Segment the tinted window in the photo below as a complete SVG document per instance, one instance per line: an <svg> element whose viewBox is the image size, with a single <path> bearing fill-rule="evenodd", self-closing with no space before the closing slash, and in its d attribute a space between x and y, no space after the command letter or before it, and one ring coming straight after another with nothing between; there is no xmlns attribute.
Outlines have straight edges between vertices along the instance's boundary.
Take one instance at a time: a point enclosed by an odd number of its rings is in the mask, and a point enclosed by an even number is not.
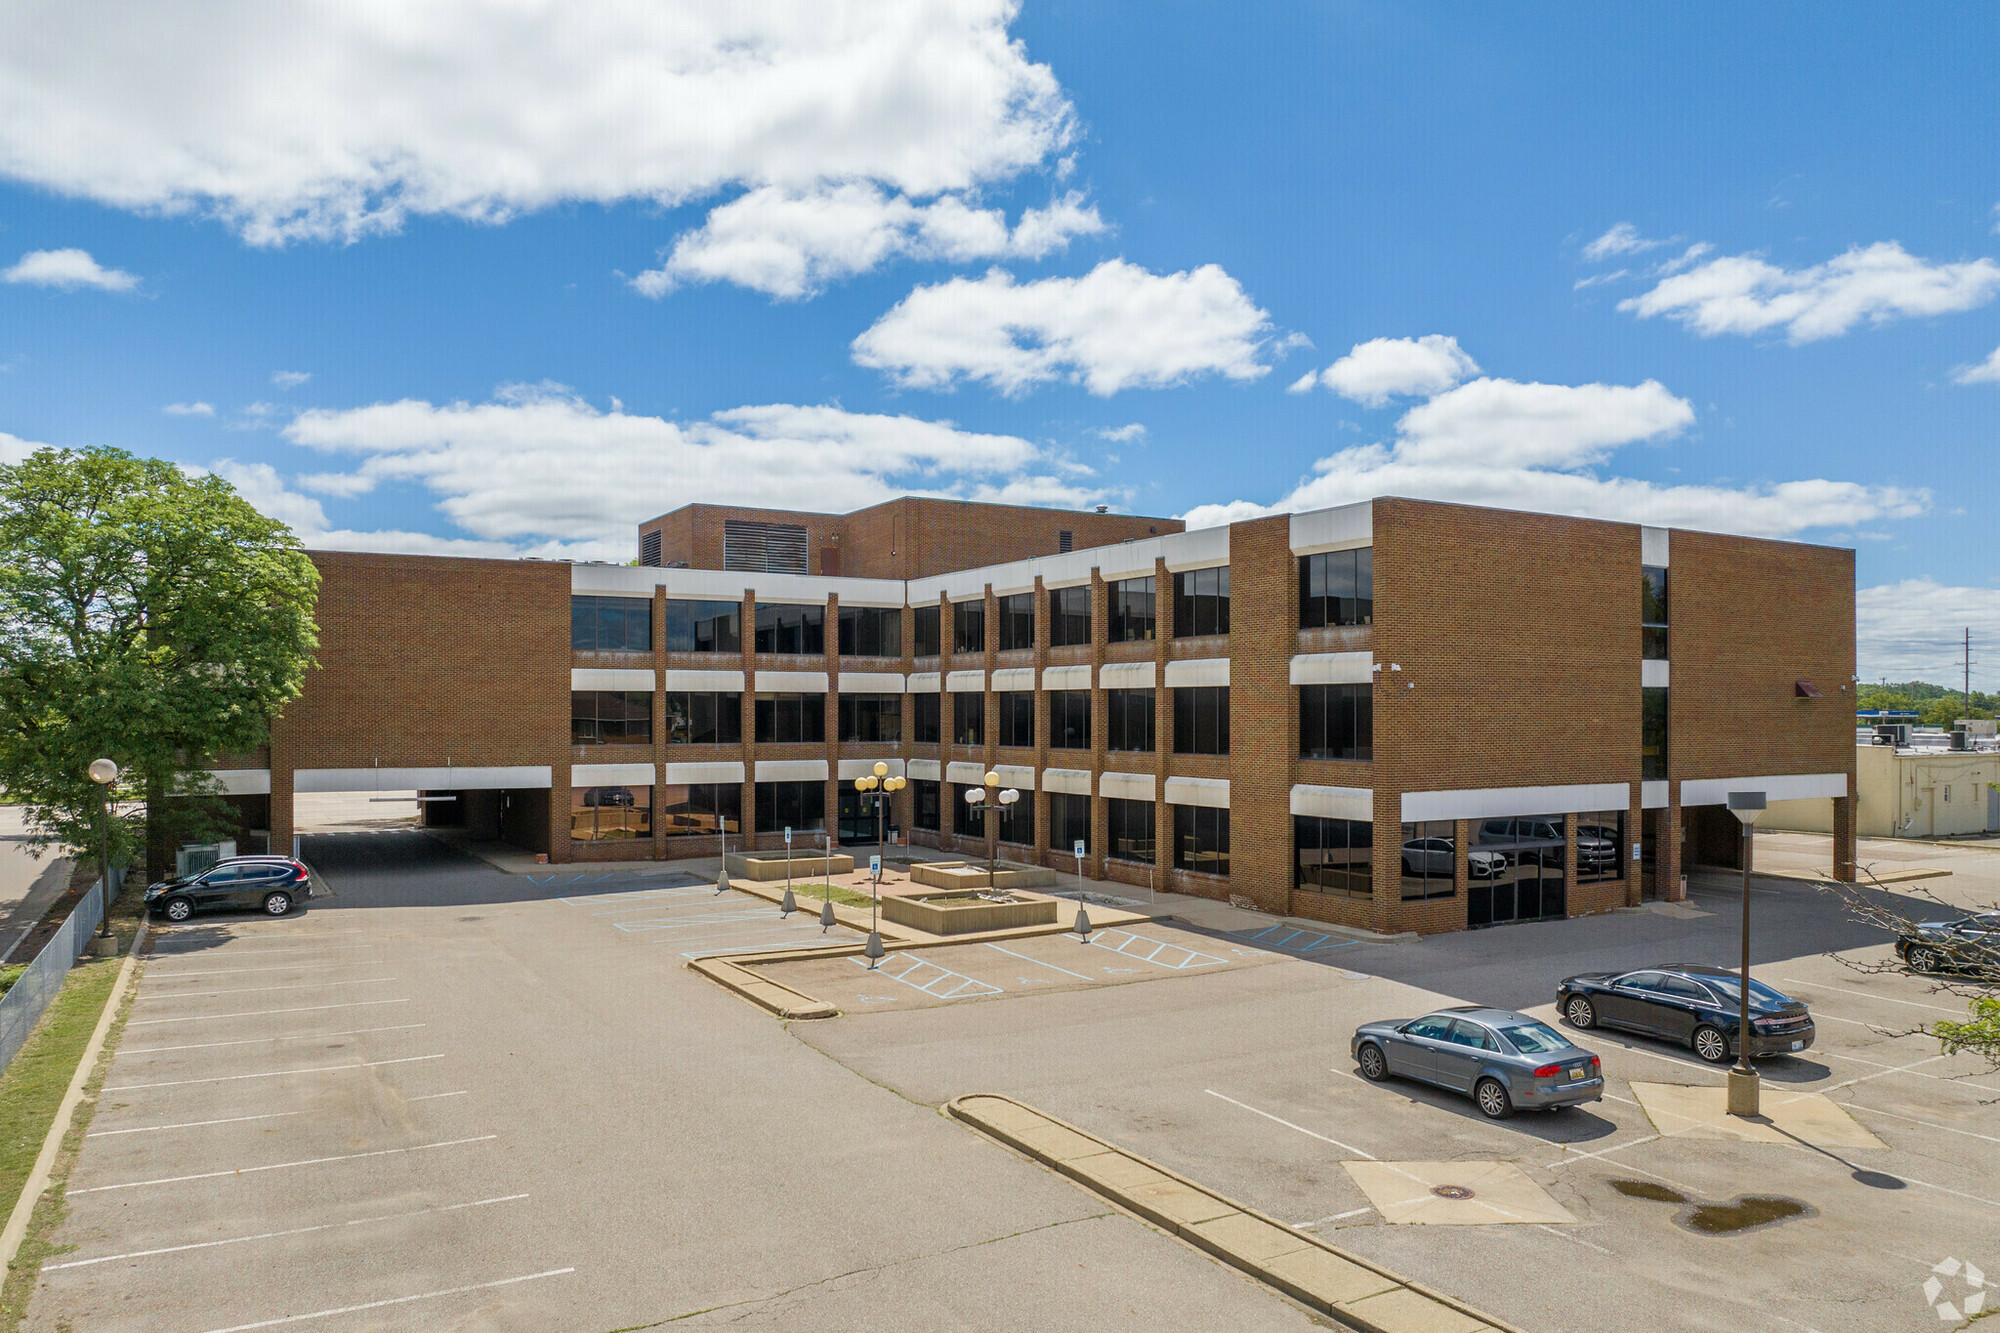
<svg viewBox="0 0 2000 1333"><path fill-rule="evenodd" d="M1049 848L1063 856L1073 856L1074 843L1078 840L1085 842L1087 854L1091 842L1090 825L1090 798L1084 795L1067 793L1049 793L1047 798L1049 805Z"/></svg>
<svg viewBox="0 0 2000 1333"><path fill-rule="evenodd" d="M953 604L953 651L957 653L983 652L985 647L984 626L984 601L968 601Z"/></svg>
<svg viewBox="0 0 2000 1333"><path fill-rule="evenodd" d="M1020 593L997 598L998 630L998 649L1002 651L1029 649L1034 646L1034 618L1033 597L1032 593Z"/></svg>
<svg viewBox="0 0 2000 1333"><path fill-rule="evenodd" d="M1372 687L1366 683L1299 686L1300 728L1299 752L1303 757L1357 761L1372 760Z"/></svg>
<svg viewBox="0 0 2000 1333"><path fill-rule="evenodd" d="M1497 1045L1493 1037L1481 1026L1462 1019L1454 1019L1449 1040L1456 1044L1480 1049L1497 1050Z"/></svg>
<svg viewBox="0 0 2000 1333"><path fill-rule="evenodd" d="M1538 1055L1566 1049L1571 1044L1559 1034L1545 1025L1535 1023L1504 1027L1499 1030L1517 1052L1526 1055Z"/></svg>
<svg viewBox="0 0 2000 1333"><path fill-rule="evenodd" d="M1795 1001L1753 977L1750 984L1753 1005L1776 1007L1790 1006ZM1736 976L1707 976L1702 979L1732 1003L1740 1003L1740 993Z"/></svg>
<svg viewBox="0 0 2000 1333"><path fill-rule="evenodd" d="M1668 657L1668 571L1665 567L1648 567L1642 568L1642 628L1643 656L1648 659L1663 660Z"/></svg>
<svg viewBox="0 0 2000 1333"><path fill-rule="evenodd" d="M1363 899L1372 897L1372 826L1371 822L1302 816L1294 816L1296 888Z"/></svg>
<svg viewBox="0 0 2000 1333"><path fill-rule="evenodd" d="M814 829L824 826L825 800L825 784L815 781L759 783L755 786L755 827L757 832L777 832L786 827Z"/></svg>
<svg viewBox="0 0 2000 1333"><path fill-rule="evenodd" d="M940 654L940 629L941 613L937 605L915 607L912 612L913 632L913 655L918 656L935 656Z"/></svg>
<svg viewBox="0 0 2000 1333"><path fill-rule="evenodd" d="M936 693L918 693L913 698L914 740L918 743L932 744L939 743L941 736L941 696Z"/></svg>
<svg viewBox="0 0 2000 1333"><path fill-rule="evenodd" d="M673 785L662 788L661 827L668 836L713 836L721 832L740 832L741 788L739 784L709 784Z"/></svg>
<svg viewBox="0 0 2000 1333"><path fill-rule="evenodd" d="M1108 721L1107 749L1113 751L1151 752L1155 749L1155 706L1154 691L1150 689L1106 690Z"/></svg>
<svg viewBox="0 0 2000 1333"><path fill-rule="evenodd" d="M1032 747L1034 743L1034 694L1029 691L1006 691L996 695L1000 729L996 744L1013 747Z"/></svg>
<svg viewBox="0 0 2000 1333"><path fill-rule="evenodd" d="M586 651L651 652L651 600L638 598L575 596L572 600L572 649Z"/></svg>
<svg viewBox="0 0 2000 1333"><path fill-rule="evenodd" d="M841 694L838 701L839 740L866 743L895 743L901 739L902 695L855 695Z"/></svg>
<svg viewBox="0 0 2000 1333"><path fill-rule="evenodd" d="M1082 690L1049 691L1049 746L1053 749L1089 749L1091 745L1090 710L1090 692Z"/></svg>
<svg viewBox="0 0 2000 1333"><path fill-rule="evenodd" d="M962 746L980 746L984 744L984 696L976 693L961 692L951 695L954 701L953 716L953 743Z"/></svg>
<svg viewBox="0 0 2000 1333"><path fill-rule="evenodd" d="M1153 864L1155 857L1154 843L1155 809L1153 802L1113 798L1106 798L1108 855L1116 859Z"/></svg>
<svg viewBox="0 0 2000 1333"><path fill-rule="evenodd" d="M761 743L792 743L823 742L825 738L825 694L776 693L757 695L755 699L755 740Z"/></svg>
<svg viewBox="0 0 2000 1333"><path fill-rule="evenodd" d="M1174 574L1175 616L1175 637L1185 637L1228 634L1230 630L1229 568L1225 566Z"/></svg>
<svg viewBox="0 0 2000 1333"><path fill-rule="evenodd" d="M1412 1022L1404 1031L1409 1035L1442 1041L1447 1039L1452 1021L1446 1016L1429 1016Z"/></svg>
<svg viewBox="0 0 2000 1333"><path fill-rule="evenodd" d="M1050 606L1050 646L1067 646L1088 644L1091 640L1091 621L1090 590L1088 586L1052 590L1048 593Z"/></svg>
<svg viewBox="0 0 2000 1333"><path fill-rule="evenodd" d="M1175 828L1174 867L1219 876L1230 874L1230 834L1228 809L1175 805L1173 809Z"/></svg>
<svg viewBox="0 0 2000 1333"><path fill-rule="evenodd" d="M755 608L755 651L762 653L800 655L815 655L824 653L825 606L821 605L775 604L758 603Z"/></svg>
<svg viewBox="0 0 2000 1333"><path fill-rule="evenodd" d="M651 712L653 696L648 692L606 691L572 691L572 745L612 744L645 744L651 741Z"/></svg>
<svg viewBox="0 0 2000 1333"><path fill-rule="evenodd" d="M1615 984L1627 988L1650 992L1660 990L1665 977L1657 972L1639 972L1618 978Z"/></svg>
<svg viewBox="0 0 2000 1333"><path fill-rule="evenodd" d="M1642 780L1665 780L1668 776L1668 691L1666 687L1642 687Z"/></svg>
<svg viewBox="0 0 2000 1333"><path fill-rule="evenodd" d="M912 778L910 785L913 795L914 827L935 831L940 829L940 782Z"/></svg>
<svg viewBox="0 0 2000 1333"><path fill-rule="evenodd" d="M1625 861L1629 853L1625 849L1624 828L1626 811L1612 810L1578 815L1576 876L1579 883L1623 880L1625 873Z"/></svg>
<svg viewBox="0 0 2000 1333"><path fill-rule="evenodd" d="M664 695L666 740L670 744L728 744L741 743L741 693L668 692Z"/></svg>
<svg viewBox="0 0 2000 1333"><path fill-rule="evenodd" d="M1175 723L1174 748L1177 753L1228 754L1230 748L1229 689L1225 686L1176 688L1172 691Z"/></svg>
<svg viewBox="0 0 2000 1333"><path fill-rule="evenodd" d="M1372 624L1373 600L1372 547L1322 553L1299 557L1299 626L1305 628Z"/></svg>
<svg viewBox="0 0 2000 1333"><path fill-rule="evenodd" d="M735 602L669 600L665 604L665 646L667 651L740 653L741 649L741 605Z"/></svg>
<svg viewBox="0 0 2000 1333"><path fill-rule="evenodd" d="M839 608L839 651L844 655L897 657L901 655L901 633L902 611L896 608L844 607Z"/></svg>
<svg viewBox="0 0 2000 1333"><path fill-rule="evenodd" d="M1117 581L1108 585L1109 615L1109 642L1148 641L1156 638L1155 578L1146 578Z"/></svg>
<svg viewBox="0 0 2000 1333"><path fill-rule="evenodd" d="M1421 821L1401 824L1401 898L1406 901L1448 897L1455 893L1455 827L1452 821Z"/></svg>

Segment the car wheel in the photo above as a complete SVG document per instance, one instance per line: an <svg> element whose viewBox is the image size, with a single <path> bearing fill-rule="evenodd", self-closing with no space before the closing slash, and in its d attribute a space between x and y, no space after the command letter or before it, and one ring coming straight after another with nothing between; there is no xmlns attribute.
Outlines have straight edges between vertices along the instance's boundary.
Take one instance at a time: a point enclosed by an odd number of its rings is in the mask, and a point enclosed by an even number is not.
<svg viewBox="0 0 2000 1333"><path fill-rule="evenodd" d="M167 900L163 907L164 914L170 921L179 922L187 920L192 914L192 904L188 899L181 897L175 897Z"/></svg>
<svg viewBox="0 0 2000 1333"><path fill-rule="evenodd" d="M1587 1030L1595 1026L1596 1020L1595 1010L1590 1000L1582 996L1573 996L1565 1003L1564 1012L1569 1023L1574 1027Z"/></svg>
<svg viewBox="0 0 2000 1333"><path fill-rule="evenodd" d="M1372 1082L1381 1082L1389 1075L1385 1057L1380 1047L1371 1043L1362 1045L1357 1057L1358 1064L1363 1077Z"/></svg>
<svg viewBox="0 0 2000 1333"><path fill-rule="evenodd" d="M1691 1045L1696 1055L1707 1063L1720 1065L1728 1063L1730 1059L1729 1044L1724 1033L1714 1025L1704 1024L1694 1030Z"/></svg>
<svg viewBox="0 0 2000 1333"><path fill-rule="evenodd" d="M263 901L263 910L269 915L274 917L283 916L291 910L292 900L290 893L279 891L268 894Z"/></svg>
<svg viewBox="0 0 2000 1333"><path fill-rule="evenodd" d="M1942 970L1942 957L1936 949L1928 946L1919 946L1909 951L1908 962L1912 971L1921 974L1931 974Z"/></svg>
<svg viewBox="0 0 2000 1333"><path fill-rule="evenodd" d="M1490 1077L1480 1080L1474 1090L1474 1100L1482 1114L1493 1120L1502 1120L1512 1115L1514 1108L1506 1088L1496 1079Z"/></svg>

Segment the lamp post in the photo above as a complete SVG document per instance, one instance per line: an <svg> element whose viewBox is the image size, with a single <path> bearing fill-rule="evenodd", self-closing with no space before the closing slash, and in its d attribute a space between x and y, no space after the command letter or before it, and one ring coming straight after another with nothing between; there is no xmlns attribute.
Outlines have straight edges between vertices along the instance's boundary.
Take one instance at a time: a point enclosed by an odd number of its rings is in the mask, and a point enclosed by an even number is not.
<svg viewBox="0 0 2000 1333"><path fill-rule="evenodd" d="M995 770L984 773L984 788L969 788L965 794L965 800L985 816L985 835L988 853L989 889L995 887L998 828L994 818L1003 813L1011 813L1011 807L1019 800L1020 792L1013 788L1000 789L1000 777Z"/></svg>
<svg viewBox="0 0 2000 1333"><path fill-rule="evenodd" d="M110 814L109 789L121 772L115 762L107 758L98 758L88 766L88 775L98 786L100 794L100 863L102 886L102 912L98 938L110 938L109 915L112 896L109 848Z"/></svg>
<svg viewBox="0 0 2000 1333"><path fill-rule="evenodd" d="M1748 1052L1751 1034L1750 1005L1750 881L1752 842L1755 823L1766 808L1766 792L1732 792L1727 795L1727 809L1741 824L1743 835L1741 851L1742 871L1741 946L1739 986L1739 1026L1737 1036L1738 1059L1727 1075L1727 1112L1733 1116L1754 1117L1760 1114L1759 1074L1751 1064Z"/></svg>
<svg viewBox="0 0 2000 1333"><path fill-rule="evenodd" d="M873 800L878 826L878 850L875 873L871 878L871 928L864 953L869 960L869 968L874 968L884 954L878 928L880 869L886 850L886 805L891 794L905 787L905 779L899 776L889 776L887 763L878 760L873 766L873 774L853 780L855 789L865 800Z"/></svg>

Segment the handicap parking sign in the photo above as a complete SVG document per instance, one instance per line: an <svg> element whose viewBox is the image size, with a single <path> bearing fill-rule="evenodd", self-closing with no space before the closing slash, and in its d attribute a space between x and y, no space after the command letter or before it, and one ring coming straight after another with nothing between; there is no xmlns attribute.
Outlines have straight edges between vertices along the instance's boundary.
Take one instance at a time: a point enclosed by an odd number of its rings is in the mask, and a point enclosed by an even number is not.
<svg viewBox="0 0 2000 1333"><path fill-rule="evenodd" d="M793 839L793 831L791 827L787 826L784 830L784 840L787 846L791 846Z"/></svg>
<svg viewBox="0 0 2000 1333"><path fill-rule="evenodd" d="M1081 860L1085 855L1085 841L1077 838L1074 842L1073 853L1075 858Z"/></svg>
<svg viewBox="0 0 2000 1333"><path fill-rule="evenodd" d="M881 872L881 855L872 853L869 859L871 876L879 876Z"/></svg>

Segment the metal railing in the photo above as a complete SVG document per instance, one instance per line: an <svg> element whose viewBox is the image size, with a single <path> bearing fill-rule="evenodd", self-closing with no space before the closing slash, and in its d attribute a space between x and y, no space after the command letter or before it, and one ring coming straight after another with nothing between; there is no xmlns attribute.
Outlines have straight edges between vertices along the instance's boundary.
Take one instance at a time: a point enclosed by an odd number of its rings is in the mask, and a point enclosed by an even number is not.
<svg viewBox="0 0 2000 1333"><path fill-rule="evenodd" d="M82 953L104 915L104 882L99 878L0 1001L0 1070L4 1070L18 1053Z"/></svg>

